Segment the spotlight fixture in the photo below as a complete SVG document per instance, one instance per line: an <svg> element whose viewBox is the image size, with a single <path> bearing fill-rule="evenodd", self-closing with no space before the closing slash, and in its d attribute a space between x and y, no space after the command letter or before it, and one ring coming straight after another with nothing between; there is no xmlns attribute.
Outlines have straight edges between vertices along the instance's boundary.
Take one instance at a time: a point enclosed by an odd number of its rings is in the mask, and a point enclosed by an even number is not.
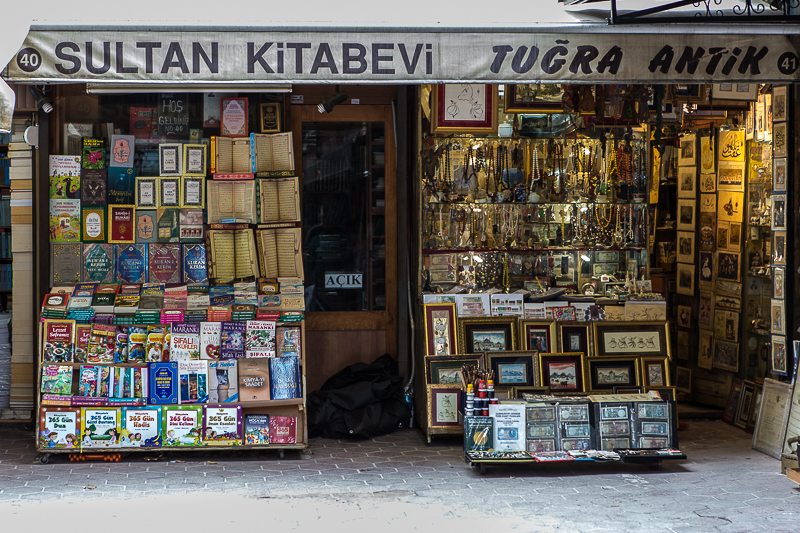
<svg viewBox="0 0 800 533"><path fill-rule="evenodd" d="M29 86L29 90L35 99L38 108L42 110L45 113L49 113L53 111L54 107L51 99L45 95L43 90L39 89L32 85Z"/></svg>
<svg viewBox="0 0 800 533"><path fill-rule="evenodd" d="M343 91L339 91L339 87L337 84L335 88L336 93L332 97L323 98L321 102L317 106L319 113L330 113L336 105L343 103L348 97L347 93Z"/></svg>

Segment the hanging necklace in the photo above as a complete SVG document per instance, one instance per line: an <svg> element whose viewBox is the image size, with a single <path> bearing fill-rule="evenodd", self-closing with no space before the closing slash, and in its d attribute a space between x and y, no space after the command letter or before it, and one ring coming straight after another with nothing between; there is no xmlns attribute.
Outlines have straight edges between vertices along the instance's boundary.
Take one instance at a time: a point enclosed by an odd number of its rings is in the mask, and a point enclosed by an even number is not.
<svg viewBox="0 0 800 533"><path fill-rule="evenodd" d="M535 182L541 178L541 175L539 169L539 160L538 145L534 140L534 147L533 145L531 164L532 171L528 201L531 203L537 203L540 197L535 191Z"/></svg>

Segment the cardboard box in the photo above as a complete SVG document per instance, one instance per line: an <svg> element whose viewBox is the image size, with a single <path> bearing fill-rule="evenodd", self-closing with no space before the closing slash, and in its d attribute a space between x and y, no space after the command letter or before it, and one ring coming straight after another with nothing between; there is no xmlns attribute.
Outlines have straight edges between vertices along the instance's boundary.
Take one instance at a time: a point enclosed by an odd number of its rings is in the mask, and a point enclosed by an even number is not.
<svg viewBox="0 0 800 533"><path fill-rule="evenodd" d="M790 479L800 484L800 466L798 463L798 458L796 454L788 454L784 453L781 457L781 473L786 475Z"/></svg>

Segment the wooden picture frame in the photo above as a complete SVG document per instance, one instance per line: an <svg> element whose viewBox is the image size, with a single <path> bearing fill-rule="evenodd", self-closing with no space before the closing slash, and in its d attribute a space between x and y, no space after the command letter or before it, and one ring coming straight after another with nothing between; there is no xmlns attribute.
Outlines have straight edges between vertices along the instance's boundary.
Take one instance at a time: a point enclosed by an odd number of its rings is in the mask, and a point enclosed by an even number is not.
<svg viewBox="0 0 800 533"><path fill-rule="evenodd" d="M541 353L546 353L553 352L558 350L556 327L556 322L553 320L540 320L522 319L519 323L519 328L521 337L517 345L522 349L528 351L534 350Z"/></svg>
<svg viewBox="0 0 800 533"><path fill-rule="evenodd" d="M739 344L734 342L730 342L717 339L714 339L713 348L713 360L712 364L714 368L736 372L739 370Z"/></svg>
<svg viewBox="0 0 800 533"><path fill-rule="evenodd" d="M676 293L684 295L693 296L695 292L695 265L693 264L677 263L677 286Z"/></svg>
<svg viewBox="0 0 800 533"><path fill-rule="evenodd" d="M180 208L181 194L181 177L161 177L158 181L158 209L171 207L176 208Z"/></svg>
<svg viewBox="0 0 800 533"><path fill-rule="evenodd" d="M700 155L698 163L700 169L701 177L708 175L713 175L715 172L715 165L716 161L715 152L715 139L713 135L701 135L699 143L700 145Z"/></svg>
<svg viewBox="0 0 800 533"><path fill-rule="evenodd" d="M742 388L739 401L733 423L736 426L742 429L746 429L747 424L754 399L755 387L755 382L745 380L742 384Z"/></svg>
<svg viewBox="0 0 800 533"><path fill-rule="evenodd" d="M159 176L180 176L183 170L182 157L183 153L182 144L178 143L161 143L158 145L159 163Z"/></svg>
<svg viewBox="0 0 800 533"><path fill-rule="evenodd" d="M148 177L136 176L136 209L158 209L158 195L159 177Z"/></svg>
<svg viewBox="0 0 800 533"><path fill-rule="evenodd" d="M638 321L634 322L594 322L594 341L597 355L602 357L607 356L622 357L620 356L657 355L665 356L671 359L672 355L670 344L669 325L668 321L659 321L651 322Z"/></svg>
<svg viewBox="0 0 800 533"><path fill-rule="evenodd" d="M270 102L268 103L262 103L259 105L260 131L262 133L277 133L281 132L282 122L280 109L281 105L277 102Z"/></svg>
<svg viewBox="0 0 800 533"><path fill-rule="evenodd" d="M484 357L487 370L493 370L495 386L500 387L532 386L541 387L539 363L536 351L506 351L504 352L485 352Z"/></svg>
<svg viewBox="0 0 800 533"><path fill-rule="evenodd" d="M663 356L649 356L640 358L641 362L642 384L646 388L665 387L671 386L669 358Z"/></svg>
<svg viewBox="0 0 800 533"><path fill-rule="evenodd" d="M667 387L646 387L644 392L657 391L663 400L666 401L675 402L677 392L675 386L669 386Z"/></svg>
<svg viewBox="0 0 800 533"><path fill-rule="evenodd" d="M426 355L424 359L425 363L426 384L445 384L453 386L461 386L462 382L461 375L461 369L464 364L473 364L480 369L484 369L484 359L483 354L475 354L471 355ZM458 379L454 381L457 375Z"/></svg>
<svg viewBox="0 0 800 533"><path fill-rule="evenodd" d="M498 123L497 110L498 86L490 84L465 84L441 84L434 86L432 93L431 118L431 133L437 134L442 133L448 134L463 133L488 134L497 132Z"/></svg>
<svg viewBox="0 0 800 533"><path fill-rule="evenodd" d="M580 353L550 353L548 354L539 354L540 374L540 383L544 386L549 386L552 393L574 393L587 391L588 379L585 362L586 358Z"/></svg>
<svg viewBox="0 0 800 533"><path fill-rule="evenodd" d="M772 373L779 375L788 375L790 366L788 361L786 337L782 335L772 335L770 343L770 365Z"/></svg>
<svg viewBox="0 0 800 533"><path fill-rule="evenodd" d="M786 320L785 301L778 299L770 299L770 333L774 335L786 335Z"/></svg>
<svg viewBox="0 0 800 533"><path fill-rule="evenodd" d="M181 208L205 208L205 177L185 176L181 178L180 205Z"/></svg>
<svg viewBox="0 0 800 533"><path fill-rule="evenodd" d="M696 198L697 192L697 178L696 167L692 166L678 167L678 176L677 180L678 196L679 199L684 198L692 199Z"/></svg>
<svg viewBox="0 0 800 533"><path fill-rule="evenodd" d="M231 137L243 137L248 136L249 105L247 97L233 97L229 98L220 98L220 136Z"/></svg>
<svg viewBox="0 0 800 533"><path fill-rule="evenodd" d="M527 399L524 395L547 396L551 395L550 387L538 386L516 386L511 388L509 396L510 399Z"/></svg>
<svg viewBox="0 0 800 533"><path fill-rule="evenodd" d="M182 174L185 176L196 176L205 177L207 173L207 146L203 144L183 144L183 170Z"/></svg>
<svg viewBox="0 0 800 533"><path fill-rule="evenodd" d="M594 357L586 360L588 368L590 390L594 392L602 391L607 392L613 392L613 387L618 386L637 387L641 385L640 374L641 376L640 362L640 358L636 357L603 357L605 358Z"/></svg>
<svg viewBox="0 0 800 533"><path fill-rule="evenodd" d="M561 84L506 84L504 95L504 112L507 114L515 113L534 114L542 114L563 113L563 88ZM557 88L557 92L545 98L539 98L535 88L544 91L548 91L551 86Z"/></svg>
<svg viewBox="0 0 800 533"><path fill-rule="evenodd" d="M107 229L108 243L121 244L131 244L135 243L136 232L135 231L135 205L108 205L107 215L108 219Z"/></svg>
<svg viewBox="0 0 800 533"><path fill-rule="evenodd" d="M759 410L754 430L752 448L779 460L784 449L786 431L790 409L792 390L792 385L767 378L764 380Z"/></svg>
<svg viewBox="0 0 800 533"><path fill-rule="evenodd" d="M558 331L559 346L558 350L563 353L573 353L578 352L582 353L587 357L594 355L594 348L592 340L592 333L593 329L590 323L559 323L557 327Z"/></svg>
<svg viewBox="0 0 800 533"><path fill-rule="evenodd" d="M678 167L694 167L697 163L697 157L696 134L686 134L679 138L678 159Z"/></svg>
<svg viewBox="0 0 800 533"><path fill-rule="evenodd" d="M678 211L677 230L682 231L695 231L696 221L695 212L696 214L696 200L684 198L678 200Z"/></svg>
<svg viewBox="0 0 800 533"><path fill-rule="evenodd" d="M456 331L456 304L424 304L425 322L426 355L451 355L459 353Z"/></svg>
<svg viewBox="0 0 800 533"><path fill-rule="evenodd" d="M461 427L462 425L459 420L459 410L461 409L463 393L462 388L449 385L433 385L427 385L427 397L428 425L429 429L440 429Z"/></svg>
<svg viewBox="0 0 800 533"><path fill-rule="evenodd" d="M786 290L785 289L785 269L781 267L775 267L772 269L773 293L773 298L778 299L785 299Z"/></svg>
<svg viewBox="0 0 800 533"><path fill-rule="evenodd" d="M517 351L517 317L464 317L457 320L457 341L460 352L472 354L493 351ZM495 349L487 349L488 346Z"/></svg>
<svg viewBox="0 0 800 533"><path fill-rule="evenodd" d="M773 192L787 192L787 177L788 175L787 158L777 158L773 160L772 189Z"/></svg>

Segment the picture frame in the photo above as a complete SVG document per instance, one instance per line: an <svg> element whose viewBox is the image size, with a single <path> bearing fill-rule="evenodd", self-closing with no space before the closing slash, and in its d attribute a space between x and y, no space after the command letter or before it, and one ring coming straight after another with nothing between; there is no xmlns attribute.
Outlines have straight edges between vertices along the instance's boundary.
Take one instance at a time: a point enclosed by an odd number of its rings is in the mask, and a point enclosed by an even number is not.
<svg viewBox="0 0 800 533"><path fill-rule="evenodd" d="M696 202L692 199L678 199L678 214L677 229L685 231L695 231L695 220L696 222L695 214Z"/></svg>
<svg viewBox="0 0 800 533"><path fill-rule="evenodd" d="M183 167L182 160L182 144L178 143L160 143L158 146L159 162L159 176L181 176Z"/></svg>
<svg viewBox="0 0 800 533"><path fill-rule="evenodd" d="M457 322L457 341L460 352L472 354L490 351L517 351L517 317L462 317Z"/></svg>
<svg viewBox="0 0 800 533"><path fill-rule="evenodd" d="M476 84L464 83L462 84L440 84L435 86L432 91L431 120L431 133L437 134L474 133L479 134L496 133L498 125L497 108L498 86L490 84Z"/></svg>
<svg viewBox="0 0 800 533"><path fill-rule="evenodd" d="M563 353L571 353L578 352L582 353L587 357L593 356L592 333L592 328L590 323L577 323L573 324L559 323L558 326L559 351Z"/></svg>
<svg viewBox="0 0 800 533"><path fill-rule="evenodd" d="M528 399L527 396L549 396L551 392L549 387L537 386L516 386L511 388L509 395L509 399Z"/></svg>
<svg viewBox="0 0 800 533"><path fill-rule="evenodd" d="M727 250L728 246L728 242L730 229L730 221L718 221L716 231L716 246L717 250Z"/></svg>
<svg viewBox="0 0 800 533"><path fill-rule="evenodd" d="M459 353L459 346L457 337L456 304L424 304L425 322L426 355L448 356Z"/></svg>
<svg viewBox="0 0 800 533"><path fill-rule="evenodd" d="M737 343L714 339L713 350L713 359L712 364L713 368L737 372L739 368L739 344Z"/></svg>
<svg viewBox="0 0 800 533"><path fill-rule="evenodd" d="M713 330L699 329L698 340L698 351L697 366L704 369L711 370L713 369Z"/></svg>
<svg viewBox="0 0 800 533"><path fill-rule="evenodd" d="M678 199L687 198L692 199L696 198L697 181L696 176L696 167L693 166L689 167L678 167Z"/></svg>
<svg viewBox="0 0 800 533"><path fill-rule="evenodd" d="M593 322L594 343L597 356L603 357L608 356L619 356L658 355L665 356L671 359L672 355L670 344L669 325L668 321L656 321L652 322L638 321L632 322Z"/></svg>
<svg viewBox="0 0 800 533"><path fill-rule="evenodd" d="M476 366L480 369L484 369L484 359L483 354L473 354L471 355L426 355L424 359L425 365L426 380L427 384L445 384L453 386L461 386L462 382L461 375L461 369L464 364L472 364Z"/></svg>
<svg viewBox="0 0 800 533"><path fill-rule="evenodd" d="M773 276L773 298L778 299L784 299L786 291L785 290L785 269L781 267L774 267L772 272Z"/></svg>
<svg viewBox="0 0 800 533"><path fill-rule="evenodd" d="M714 318L714 338L731 342L739 342L739 330L740 312L721 310L718 302L716 312Z"/></svg>
<svg viewBox="0 0 800 533"><path fill-rule="evenodd" d="M696 134L686 134L679 138L678 161L678 167L693 167L697 164L696 143Z"/></svg>
<svg viewBox="0 0 800 533"><path fill-rule="evenodd" d="M486 369L494 371L496 387L541 386L538 357L536 351L507 351L505 352L485 352L484 357Z"/></svg>
<svg viewBox="0 0 800 533"><path fill-rule="evenodd" d="M772 140L773 144L773 158L783 158L787 157L788 143L787 133L788 134L787 122L781 122L779 123L774 123Z"/></svg>
<svg viewBox="0 0 800 533"><path fill-rule="evenodd" d="M280 106L279 102L270 102L268 103L261 103L259 107L260 127L260 133L277 133L281 132L282 124Z"/></svg>
<svg viewBox="0 0 800 533"><path fill-rule="evenodd" d="M738 252L741 250L742 240L742 223L738 222L731 222L729 226L728 243L728 251Z"/></svg>
<svg viewBox="0 0 800 533"><path fill-rule="evenodd" d="M781 375L788 375L790 366L786 346L786 337L782 335L772 335L770 345L770 361L771 370L774 374Z"/></svg>
<svg viewBox="0 0 800 533"><path fill-rule="evenodd" d="M542 320L522 319L519 323L521 338L518 343L521 349L528 351L533 350L543 353L557 351L557 341L556 324L555 320Z"/></svg>
<svg viewBox="0 0 800 533"><path fill-rule="evenodd" d="M743 383L739 401L733 423L736 426L745 429L748 421L750 412L753 404L755 389L755 382L745 380Z"/></svg>
<svg viewBox="0 0 800 533"><path fill-rule="evenodd" d="M196 176L205 177L207 173L207 146L203 144L183 144L183 170L182 174L185 176Z"/></svg>
<svg viewBox="0 0 800 533"><path fill-rule="evenodd" d="M644 392L656 391L659 395L665 401L676 402L676 390L675 386L669 386L667 387L646 387Z"/></svg>
<svg viewBox="0 0 800 533"><path fill-rule="evenodd" d="M787 214L788 216L787 205L787 193L773 193L771 196L772 209L771 214L771 229L774 231L786 230Z"/></svg>
<svg viewBox="0 0 800 533"><path fill-rule="evenodd" d="M729 424L733 424L739 404L742 388L742 380L736 378L730 389L728 398L723 413L722 420Z"/></svg>
<svg viewBox="0 0 800 533"><path fill-rule="evenodd" d="M787 179L788 173L787 162L787 158L773 158L772 191L775 192L787 192Z"/></svg>
<svg viewBox="0 0 800 533"><path fill-rule="evenodd" d="M715 212L700 212L699 231L699 249L703 252L713 252L716 248L716 229L717 225L716 214Z"/></svg>
<svg viewBox="0 0 800 533"><path fill-rule="evenodd" d="M676 333L676 348L674 352L675 356L679 359L688 360L690 355L689 351L690 341L690 331L678 329Z"/></svg>
<svg viewBox="0 0 800 533"><path fill-rule="evenodd" d="M741 254L737 252L717 252L717 279L735 282L739 282L741 278Z"/></svg>
<svg viewBox="0 0 800 533"><path fill-rule="evenodd" d="M135 243L136 232L135 231L135 205L107 205L107 211L108 221L107 226L108 242L115 244L130 244Z"/></svg>
<svg viewBox="0 0 800 533"><path fill-rule="evenodd" d="M777 335L786 335L786 322L785 301L778 299L771 299L770 304L770 333Z"/></svg>
<svg viewBox="0 0 800 533"><path fill-rule="evenodd" d="M621 394L641 394L644 392L644 388L640 386L639 387L623 386L615 386L612 390L612 394L616 395Z"/></svg>
<svg viewBox="0 0 800 533"><path fill-rule="evenodd" d="M786 430L788 422L792 392L792 384L765 378L763 384L762 393L757 420L755 425L752 444L752 448L779 460L784 449Z"/></svg>
<svg viewBox="0 0 800 533"><path fill-rule="evenodd" d="M205 177L183 176L181 180L180 208L204 208L205 204Z"/></svg>
<svg viewBox="0 0 800 533"><path fill-rule="evenodd" d="M676 293L684 295L693 296L695 292L695 265L693 264L677 263L677 286Z"/></svg>
<svg viewBox="0 0 800 533"><path fill-rule="evenodd" d="M715 172L710 174L701 174L699 182L699 189L701 193L712 193L716 192L717 176Z"/></svg>
<svg viewBox="0 0 800 533"><path fill-rule="evenodd" d="M689 368L677 366L676 369L675 390L679 392L692 393L692 372Z"/></svg>
<svg viewBox="0 0 800 533"><path fill-rule="evenodd" d="M158 185L159 177L148 177L136 176L136 203L135 205L137 209L154 209L158 207Z"/></svg>
<svg viewBox="0 0 800 533"><path fill-rule="evenodd" d="M700 194L700 213L709 213L716 214L717 210L716 205L716 194L710 193L712 194Z"/></svg>
<svg viewBox="0 0 800 533"><path fill-rule="evenodd" d="M763 378L756 378L754 385L754 395L751 409L749 414L747 423L745 428L746 432L753 434L757 420L763 393Z"/></svg>
<svg viewBox="0 0 800 533"><path fill-rule="evenodd" d="M787 86L773 86L772 95L773 96L772 107L773 122L782 122L787 120L788 112Z"/></svg>
<svg viewBox="0 0 800 533"><path fill-rule="evenodd" d="M181 177L160 177L158 181L158 209L171 207L178 208L180 207L181 194Z"/></svg>
<svg viewBox="0 0 800 533"><path fill-rule="evenodd" d="M714 83L712 86L712 98L715 100L734 100L755 101L758 97L758 83L753 83L749 84L743 83Z"/></svg>
<svg viewBox="0 0 800 533"><path fill-rule="evenodd" d="M552 393L569 393L586 392L588 381L586 372L585 357L580 353L550 353L548 354L539 354L540 372L540 383L544 386L549 386Z"/></svg>
<svg viewBox="0 0 800 533"><path fill-rule="evenodd" d="M248 124L249 115L248 98L243 97L220 98L220 136L231 137L242 137L247 136L249 131Z"/></svg>
<svg viewBox="0 0 800 533"><path fill-rule="evenodd" d="M729 129L719 131L718 138L718 150L717 154L720 169L723 166L722 163L739 163L744 164L745 160L745 131L736 129L734 130Z"/></svg>
<svg viewBox="0 0 800 533"><path fill-rule="evenodd" d="M462 398L463 392L461 388L445 384L429 384L427 387L427 409L429 416L428 425L429 429L440 429L461 427L462 425L459 419L459 410L462 403Z"/></svg>
<svg viewBox="0 0 800 533"><path fill-rule="evenodd" d="M755 114L754 137L757 142L765 141L765 110L763 94L754 105L755 107Z"/></svg>
<svg viewBox="0 0 800 533"><path fill-rule="evenodd" d="M730 191L719 191L717 201L717 213L718 221L741 222L743 217L743 213L745 208L744 201L744 194L740 192Z"/></svg>
<svg viewBox="0 0 800 533"><path fill-rule="evenodd" d="M590 390L594 392L601 391L613 392L613 388L616 386L636 387L641 385L640 377L641 373L640 366L640 359L637 357L627 357L621 358L611 357L601 358L600 357L587 359L586 361L588 368Z"/></svg>
<svg viewBox="0 0 800 533"><path fill-rule="evenodd" d="M678 327L687 328L691 328L691 323L692 307L687 305L677 305L677 321Z"/></svg>
<svg viewBox="0 0 800 533"><path fill-rule="evenodd" d="M710 291L704 291L699 291L698 310L698 324L702 327L703 325L707 326L711 326L713 323L715 300L714 293Z"/></svg>
<svg viewBox="0 0 800 533"><path fill-rule="evenodd" d="M700 167L701 179L706 175L713 175L715 172L715 139L713 135L701 135L700 140L700 159L699 163Z"/></svg>
<svg viewBox="0 0 800 533"><path fill-rule="evenodd" d="M729 191L744 192L745 188L745 164L740 162L720 161L717 174L717 189L720 191Z"/></svg>
<svg viewBox="0 0 800 533"><path fill-rule="evenodd" d="M509 114L514 113L537 114L563 113L563 92L561 84L506 84L504 95L504 113Z"/></svg>
<svg viewBox="0 0 800 533"><path fill-rule="evenodd" d="M695 233L687 231L677 231L677 261L680 263L694 263L695 257Z"/></svg>
<svg viewBox="0 0 800 533"><path fill-rule="evenodd" d="M700 252L699 257L699 262L700 266L699 273L699 286L708 288L713 286L714 260L714 252Z"/></svg>
<svg viewBox="0 0 800 533"><path fill-rule="evenodd" d="M786 231L774 231L772 234L772 264L779 266L786 266Z"/></svg>

